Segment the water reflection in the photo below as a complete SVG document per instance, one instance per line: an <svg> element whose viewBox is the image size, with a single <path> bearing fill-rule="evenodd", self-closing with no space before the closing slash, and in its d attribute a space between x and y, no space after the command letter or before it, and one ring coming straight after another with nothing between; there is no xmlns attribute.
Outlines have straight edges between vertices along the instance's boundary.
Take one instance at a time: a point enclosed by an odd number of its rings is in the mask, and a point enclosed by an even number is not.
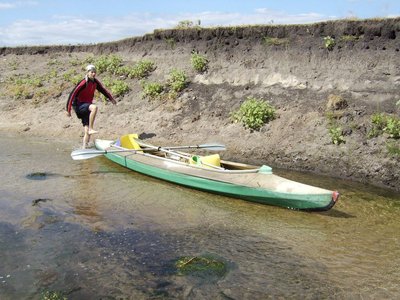
<svg viewBox="0 0 400 300"><path fill-rule="evenodd" d="M400 275L399 218L399 195L385 191L343 181L297 173L280 174L305 182L339 189L342 195L337 205L331 211L316 213L293 211L195 191L133 173L103 158L75 162L70 160L68 146L33 142L28 160L17 153L25 153L30 140L2 139L0 143L2 168L0 200L0 299L38 299L43 291L61 291L70 299L93 299L122 298L145 299L212 299L321 298L394 298L400 293L398 282ZM179 257L211 255L227 263L227 271L224 276L183 276L177 272L174 263ZM47 176L42 180L31 180L25 174L56 174L60 176Z"/></svg>

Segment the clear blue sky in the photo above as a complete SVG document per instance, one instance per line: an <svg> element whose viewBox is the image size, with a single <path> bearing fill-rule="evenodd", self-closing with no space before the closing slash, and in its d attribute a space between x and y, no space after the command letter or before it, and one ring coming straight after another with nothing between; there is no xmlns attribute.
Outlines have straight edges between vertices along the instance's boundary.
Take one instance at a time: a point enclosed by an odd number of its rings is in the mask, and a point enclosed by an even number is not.
<svg viewBox="0 0 400 300"><path fill-rule="evenodd" d="M0 46L39 45L82 44L112 41L153 32L154 29L165 29L175 27L180 21L187 20L195 22L200 19L202 27L217 26L266 24L295 24L311 23L329 20L349 18L365 19L370 18L396 17L400 16L400 0L337 0L333 1L315 0L308 1L290 0L204 0L200 1L184 0L73 0L0 0Z"/></svg>

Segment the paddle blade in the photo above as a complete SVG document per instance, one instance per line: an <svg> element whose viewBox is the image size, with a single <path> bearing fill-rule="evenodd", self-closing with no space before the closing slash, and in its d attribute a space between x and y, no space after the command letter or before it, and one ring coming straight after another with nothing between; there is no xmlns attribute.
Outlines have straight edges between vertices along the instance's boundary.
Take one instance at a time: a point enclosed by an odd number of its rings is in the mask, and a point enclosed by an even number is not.
<svg viewBox="0 0 400 300"><path fill-rule="evenodd" d="M93 158L105 154L105 151L98 150L92 149L80 149L72 151L71 156L73 160L81 160Z"/></svg>
<svg viewBox="0 0 400 300"><path fill-rule="evenodd" d="M225 151L226 149L225 145L219 144L201 144L203 145L198 145L198 147L196 148L198 148L214 151Z"/></svg>

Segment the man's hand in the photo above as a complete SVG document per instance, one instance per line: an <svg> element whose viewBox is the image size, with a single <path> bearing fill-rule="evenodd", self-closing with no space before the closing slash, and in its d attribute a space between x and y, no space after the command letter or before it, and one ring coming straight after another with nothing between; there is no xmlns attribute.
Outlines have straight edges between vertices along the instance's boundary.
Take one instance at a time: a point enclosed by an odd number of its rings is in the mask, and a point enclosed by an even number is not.
<svg viewBox="0 0 400 300"><path fill-rule="evenodd" d="M66 115L69 117L71 117L71 113L67 111L66 110Z"/></svg>
<svg viewBox="0 0 400 300"><path fill-rule="evenodd" d="M110 99L110 101L114 104L112 105L116 105L118 103L114 100L116 99Z"/></svg>

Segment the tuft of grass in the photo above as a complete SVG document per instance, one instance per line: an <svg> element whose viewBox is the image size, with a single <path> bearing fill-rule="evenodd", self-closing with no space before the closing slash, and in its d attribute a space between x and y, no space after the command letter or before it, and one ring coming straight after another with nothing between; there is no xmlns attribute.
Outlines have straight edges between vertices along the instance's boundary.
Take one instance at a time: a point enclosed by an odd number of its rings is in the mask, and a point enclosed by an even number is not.
<svg viewBox="0 0 400 300"><path fill-rule="evenodd" d="M354 42L360 39L360 37L359 36L351 35L344 35L342 36L341 36L339 40L342 42Z"/></svg>
<svg viewBox="0 0 400 300"><path fill-rule="evenodd" d="M280 38L265 36L262 40L263 44L267 46L279 46L283 45L286 46L289 44L289 40L286 38Z"/></svg>
<svg viewBox="0 0 400 300"><path fill-rule="evenodd" d="M174 38L165 38L165 41L170 48L173 49L175 48L176 44L176 42Z"/></svg>
<svg viewBox="0 0 400 300"><path fill-rule="evenodd" d="M387 143L386 146L386 148L388 152L390 155L400 157L400 147L394 143Z"/></svg>

